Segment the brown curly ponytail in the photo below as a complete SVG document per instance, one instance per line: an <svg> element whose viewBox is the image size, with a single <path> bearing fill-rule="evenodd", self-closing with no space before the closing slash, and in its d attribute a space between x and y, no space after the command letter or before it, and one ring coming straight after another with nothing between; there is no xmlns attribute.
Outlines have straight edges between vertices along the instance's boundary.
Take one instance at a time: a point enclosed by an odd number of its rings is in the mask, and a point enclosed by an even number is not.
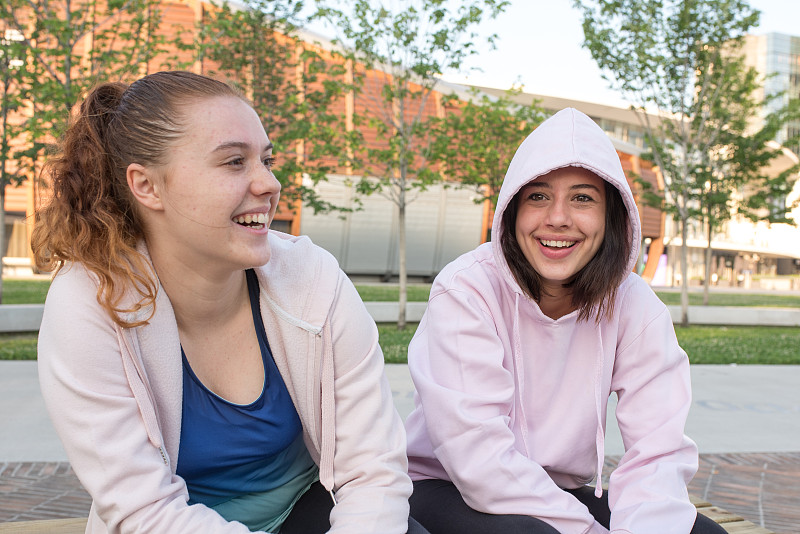
<svg viewBox="0 0 800 534"><path fill-rule="evenodd" d="M158 284L156 276L147 260L137 249L137 243L145 238L145 231L126 177L127 168L132 162L147 166L165 165L169 148L184 134L182 107L199 100L220 96L243 98L236 90L224 83L204 76L182 71L152 73L128 86L121 83L105 83L95 87L73 113L57 154L46 162L43 175L51 188L52 199L37 211L31 242L37 268L47 271L58 271L67 261L80 263L97 276L99 283L97 300L122 327L135 327L146 323L149 318L130 322L121 316L154 305ZM121 308L122 298L130 289L138 293L138 301L131 307Z"/></svg>

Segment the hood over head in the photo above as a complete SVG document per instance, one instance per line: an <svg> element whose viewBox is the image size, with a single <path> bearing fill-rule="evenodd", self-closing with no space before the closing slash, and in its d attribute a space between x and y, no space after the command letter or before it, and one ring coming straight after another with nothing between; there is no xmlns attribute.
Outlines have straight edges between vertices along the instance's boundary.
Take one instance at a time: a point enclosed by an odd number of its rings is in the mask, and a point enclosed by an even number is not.
<svg viewBox="0 0 800 534"><path fill-rule="evenodd" d="M638 259L641 237L641 225L637 208L618 155L611 141L604 131L585 114L572 108L566 108L546 120L525 139L513 157L501 188L492 226L492 249L495 260L505 280L515 292L515 310L512 327L514 343L513 354L516 367L521 368L525 365L520 335L520 301L525 293L516 281L502 251L503 215L519 190L532 181L554 170L566 167L580 167L588 170L615 187L619 191L627 211L630 245L630 252L626 265L628 272L633 270ZM605 433L603 421L602 380L605 364L604 346L601 328L596 324L592 329L596 337L597 356L593 381L596 418L596 464L597 481L595 491L597 498L602 495L601 475L603 466ZM519 402L524 420L525 402Z"/></svg>
<svg viewBox="0 0 800 534"><path fill-rule="evenodd" d="M616 187L620 193L628 214L631 249L627 264L628 270L632 272L638 260L641 238L641 225L637 207L615 148L606 133L585 114L573 108L565 108L546 120L527 137L517 150L508 168L499 196L492 227L492 247L495 258L507 281L517 290L518 286L505 259L500 243L503 230L502 216L517 192L530 182L556 169L572 166L585 168Z"/></svg>

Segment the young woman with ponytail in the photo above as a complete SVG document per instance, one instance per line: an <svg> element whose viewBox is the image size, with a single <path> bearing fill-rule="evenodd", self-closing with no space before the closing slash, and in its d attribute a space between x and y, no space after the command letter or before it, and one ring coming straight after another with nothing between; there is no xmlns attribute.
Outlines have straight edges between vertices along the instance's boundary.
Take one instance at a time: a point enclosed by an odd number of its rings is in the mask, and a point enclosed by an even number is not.
<svg viewBox="0 0 800 534"><path fill-rule="evenodd" d="M306 239L268 230L279 200L280 186L272 172L272 146L255 111L233 88L219 81L186 72L160 72L130 84L105 83L92 90L74 113L58 154L47 162L46 177L53 193L50 201L38 211L32 241L37 267L56 272L46 302L39 340L40 383L46 404L75 471L93 499L86 532L282 532L404 533L425 531L407 517L411 484L406 471L405 435L385 378L376 327L335 259Z"/></svg>

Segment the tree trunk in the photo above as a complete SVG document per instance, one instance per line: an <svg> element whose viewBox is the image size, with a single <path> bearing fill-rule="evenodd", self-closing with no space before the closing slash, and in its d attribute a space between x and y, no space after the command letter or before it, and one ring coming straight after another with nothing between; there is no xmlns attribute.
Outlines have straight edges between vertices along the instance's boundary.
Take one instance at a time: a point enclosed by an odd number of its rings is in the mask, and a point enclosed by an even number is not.
<svg viewBox="0 0 800 534"><path fill-rule="evenodd" d="M688 296L688 245L687 241L688 233L688 220L684 217L681 221L681 234L682 238L681 249L681 326L687 327L689 323L688 316L689 297Z"/></svg>
<svg viewBox="0 0 800 534"><path fill-rule="evenodd" d="M403 330L406 325L407 281L407 257L406 234L406 203L407 169L405 159L405 154L401 152L399 186L398 197L398 250L399 272L399 293L398 306L399 304L397 326L398 330Z"/></svg>
<svg viewBox="0 0 800 534"><path fill-rule="evenodd" d="M5 219L6 221L5 198L5 186L4 182L0 182L0 260L0 304L2 304L3 298L3 276L4 269L3 260L5 257L6 250L4 246L6 237L5 232L6 228ZM5 167L5 160L3 163L3 167ZM5 171L5 168L3 168L3 175Z"/></svg>
<svg viewBox="0 0 800 534"><path fill-rule="evenodd" d="M400 191L401 202L398 206L398 237L399 279L399 305L397 326L398 330L403 330L406 325L407 284L407 261L406 238L406 217L405 190Z"/></svg>
<svg viewBox="0 0 800 534"><path fill-rule="evenodd" d="M0 304L2 304L3 296L3 260L5 256L5 249L2 247L5 241L5 186L8 182L6 174L7 170L7 161L9 140L8 139L8 115L9 109L8 94L10 87L10 81L9 64L4 52L3 63L4 73L2 103L2 115L0 127L2 134L0 149Z"/></svg>
<svg viewBox="0 0 800 534"><path fill-rule="evenodd" d="M712 230L710 221L707 226L708 236L707 246L705 252L705 265L703 303L704 307L709 305L709 297L711 278L711 272L712 256L713 252L712 247Z"/></svg>

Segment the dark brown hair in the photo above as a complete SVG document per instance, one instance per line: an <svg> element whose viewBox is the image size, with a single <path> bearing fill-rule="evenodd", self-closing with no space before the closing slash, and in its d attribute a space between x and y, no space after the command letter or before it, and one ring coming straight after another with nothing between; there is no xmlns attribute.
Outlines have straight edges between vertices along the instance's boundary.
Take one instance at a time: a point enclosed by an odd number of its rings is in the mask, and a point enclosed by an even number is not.
<svg viewBox="0 0 800 534"><path fill-rule="evenodd" d="M616 187L604 180L606 197L605 236L595 256L583 267L570 282L564 285L572 290L572 304L579 309L579 320L587 320L594 315L598 322L605 315L609 316L613 315L613 305L617 289L627 274L627 268L632 246L630 239L628 213L621 195ZM518 284L530 297L539 302L543 291L542 279L525 257L516 239L516 223L517 209L522 189L510 200L502 216L503 228L501 238L501 248L511 271Z"/></svg>
<svg viewBox="0 0 800 534"><path fill-rule="evenodd" d="M137 243L145 237L144 227L133 196L128 186L126 174L129 164L136 163L146 166L160 166L167 163L169 149L186 131L184 107L209 98L226 96L245 99L234 89L221 81L184 71L151 73L128 86L118 82L101 84L95 87L72 113L67 130L60 143L58 153L46 162L42 175L51 189L51 200L36 212L31 244L38 269L58 272L66 262L79 262L99 278L97 300L119 325L129 327L145 324L149 318L131 322L124 320L119 314L135 312L154 304L158 285L156 277L145 258L136 249ZM139 299L133 307L121 308L122 295L130 288L138 292Z"/></svg>

